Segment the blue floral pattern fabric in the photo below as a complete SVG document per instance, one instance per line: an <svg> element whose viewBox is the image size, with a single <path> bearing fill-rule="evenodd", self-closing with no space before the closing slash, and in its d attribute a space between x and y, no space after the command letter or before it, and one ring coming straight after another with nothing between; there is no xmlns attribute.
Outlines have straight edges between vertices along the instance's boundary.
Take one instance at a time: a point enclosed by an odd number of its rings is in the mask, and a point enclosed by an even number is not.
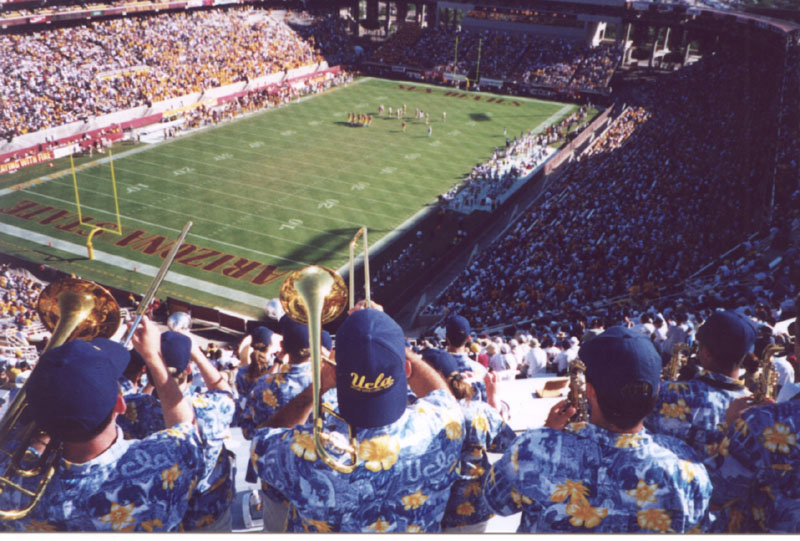
<svg viewBox="0 0 800 541"><path fill-rule="evenodd" d="M358 532L438 532L453 482L457 479L464 432L464 419L460 408L449 391L437 390L418 400L396 422L383 427L360 429L356 431L361 461L353 473L340 473L323 463L317 455L311 425L303 425L288 429L261 429L254 434L250 458L260 478L279 491L291 502L287 531L303 532L353 531Z"/></svg>
<svg viewBox="0 0 800 541"><path fill-rule="evenodd" d="M119 378L118 382L120 386L121 392L123 396L128 396L136 393L137 390L132 383L127 377L123 376Z"/></svg>
<svg viewBox="0 0 800 541"><path fill-rule="evenodd" d="M228 452L223 445L229 434L235 410L235 404L230 393L222 391L209 391L204 393L192 394L191 400L204 442L203 452L205 468L188 508L183 525L183 530L190 531L211 524L229 508L233 499L233 484L232 467ZM123 416L118 416L117 421L127 438L142 439L155 432L164 428L164 421L159 400L150 395L139 394L126 397L127 410Z"/></svg>
<svg viewBox="0 0 800 541"><path fill-rule="evenodd" d="M40 502L26 518L6 522L5 525L16 531L35 532L75 531L155 532L178 531L191 495L204 471L201 441L192 423L182 423L165 430L159 431L142 440L125 440L119 427L117 439L111 447L99 456L83 464L72 463L62 458L51 482ZM0 502L6 496L0 494Z"/></svg>
<svg viewBox="0 0 800 541"><path fill-rule="evenodd" d="M725 435L723 423L728 406L734 399L750 394L743 383L718 373L702 370L693 379L686 381L662 382L654 411L644 421L645 425L651 432L673 436L687 443L703 458L716 452L716 448Z"/></svg>
<svg viewBox="0 0 800 541"><path fill-rule="evenodd" d="M709 459L713 464L709 470L713 484L712 505L729 510L725 527L729 532L800 532L800 449L798 445L800 438L800 400L795 399L787 402L751 408L743 412L735 424L729 428L727 434L719 446L718 453Z"/></svg>
<svg viewBox="0 0 800 541"><path fill-rule="evenodd" d="M651 434L645 430L630 434L615 433L588 423L572 423L563 431L546 428L531 430L520 436L490 470L485 483L485 494L490 507L502 516L523 512L518 532L615 532L685 532L706 525L711 486L707 472L692 449L675 438Z"/></svg>
<svg viewBox="0 0 800 541"><path fill-rule="evenodd" d="M498 411L484 402L463 400L459 402L465 418L465 435L460 467L461 476L452 486L442 526L446 528L475 524L488 520L493 515L483 495L483 482L490 466L487 452L503 453L516 438L516 433L504 422Z"/></svg>
<svg viewBox="0 0 800 541"><path fill-rule="evenodd" d="M272 416L276 411L284 406L305 389L312 384L312 366L310 361L290 366L287 371L270 375L264 378L260 378L250 393L241 423L242 432L245 438L251 439L253 431Z"/></svg>

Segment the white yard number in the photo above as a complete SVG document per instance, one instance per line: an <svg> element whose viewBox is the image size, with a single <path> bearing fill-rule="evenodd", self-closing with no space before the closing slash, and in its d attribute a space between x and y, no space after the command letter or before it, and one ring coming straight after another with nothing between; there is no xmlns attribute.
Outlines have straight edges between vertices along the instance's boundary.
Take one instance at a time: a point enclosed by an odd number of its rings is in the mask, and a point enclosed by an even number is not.
<svg viewBox="0 0 800 541"><path fill-rule="evenodd" d="M257 148L262 147L264 143L260 141L257 141L249 143L249 147L252 148Z"/></svg>
<svg viewBox="0 0 800 541"><path fill-rule="evenodd" d="M291 219L286 223L282 224L279 228L279 230L290 229L294 229L298 226L302 225L303 221L299 219L293 219L295 218Z"/></svg>
<svg viewBox="0 0 800 541"><path fill-rule="evenodd" d="M134 193L148 188L148 185L142 184L140 183L133 186L128 186L126 189L127 193Z"/></svg>
<svg viewBox="0 0 800 541"><path fill-rule="evenodd" d="M173 171L173 175L177 176L181 176L190 173L194 171L194 169L189 167L183 167L183 168Z"/></svg>
<svg viewBox="0 0 800 541"><path fill-rule="evenodd" d="M319 209L323 208L330 209L337 205L339 201L335 199L328 199L324 201L319 203L318 207Z"/></svg>
<svg viewBox="0 0 800 541"><path fill-rule="evenodd" d="M214 156L214 160L217 161L221 161L229 159L233 157L232 154L228 153L225 153Z"/></svg>
<svg viewBox="0 0 800 541"><path fill-rule="evenodd" d="M360 183L353 184L351 187L351 191L357 191L355 190L361 191L365 190L369 185L369 183L363 182L358 182Z"/></svg>

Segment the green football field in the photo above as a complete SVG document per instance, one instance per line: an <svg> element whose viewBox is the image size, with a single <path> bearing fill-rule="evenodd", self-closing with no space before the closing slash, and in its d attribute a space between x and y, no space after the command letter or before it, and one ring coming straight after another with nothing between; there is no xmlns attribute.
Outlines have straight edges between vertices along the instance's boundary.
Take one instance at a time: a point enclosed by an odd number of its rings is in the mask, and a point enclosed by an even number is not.
<svg viewBox="0 0 800 541"><path fill-rule="evenodd" d="M542 129L572 112L577 106L481 93L456 92L445 88L384 80L362 79L353 84L276 109L252 115L161 143L115 147L113 162L123 234L101 232L94 237L95 260L87 259L86 236L92 227L78 223L75 189L68 160L59 160L55 168L24 170L4 179L0 191L0 251L49 265L109 285L143 293L184 224L190 219L194 225L158 294L256 316L262 314L266 299L274 297L287 272L313 263L339 268L347 264L349 242L360 226L368 226L370 246L395 229L413 226L410 219L463 178L474 165L489 158L496 147L505 145L504 128L510 136L532 129ZM82 222L113 229L115 210L108 157L95 155L76 170ZM373 114L371 127L348 126L349 112ZM388 107L407 106L405 133L400 119L388 116ZM415 107L430 113L431 136L427 125L414 118ZM377 115L380 103L387 107L385 115Z"/></svg>

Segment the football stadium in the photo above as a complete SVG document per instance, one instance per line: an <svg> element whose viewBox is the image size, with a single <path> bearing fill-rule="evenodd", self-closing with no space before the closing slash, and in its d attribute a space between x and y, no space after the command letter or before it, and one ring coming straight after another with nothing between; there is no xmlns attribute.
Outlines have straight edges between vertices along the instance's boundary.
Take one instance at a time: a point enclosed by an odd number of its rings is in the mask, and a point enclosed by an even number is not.
<svg viewBox="0 0 800 541"><path fill-rule="evenodd" d="M800 526L800 341L800 9L790 0L97 0L0 0L0 531L523 533L798 533Z"/></svg>

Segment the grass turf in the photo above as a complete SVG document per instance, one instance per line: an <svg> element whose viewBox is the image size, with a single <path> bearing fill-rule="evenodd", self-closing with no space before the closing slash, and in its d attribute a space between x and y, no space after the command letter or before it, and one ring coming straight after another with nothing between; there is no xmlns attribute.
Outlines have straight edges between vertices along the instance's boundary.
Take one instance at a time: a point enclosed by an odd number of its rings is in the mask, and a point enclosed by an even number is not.
<svg viewBox="0 0 800 541"><path fill-rule="evenodd" d="M5 227L0 233L0 250L117 287L143 292L151 278L132 272L135 265L159 266L168 246L188 219L194 223L186 242L192 246L177 256L171 272L206 282L209 287L164 282L159 294L258 316L265 305L252 299L275 297L285 272L313 263L338 268L348 262L348 243L360 225L367 225L371 245L424 208L505 143L504 128L509 137L554 123L577 108L559 103L453 91L440 87L367 79L288 106L253 115L159 144L117 148L114 163L123 235L103 233L95 237L94 250L126 259L88 261L82 248L89 226L69 227L75 208L75 193L67 162L58 161L55 168L20 171L14 175L17 184L44 174L54 178L21 190L2 191L0 198L1 222L72 244L54 246L22 237ZM92 222L114 222L114 206L108 165L97 155L76 172L83 219ZM354 127L347 124L349 112L373 114L371 127ZM406 132L401 129L402 122L387 112L406 103ZM415 107L430 113L431 137L424 121L414 119ZM10 215L25 201L39 204ZM251 295L247 301L230 294L232 289ZM386 106L385 115L378 115L378 104Z"/></svg>

